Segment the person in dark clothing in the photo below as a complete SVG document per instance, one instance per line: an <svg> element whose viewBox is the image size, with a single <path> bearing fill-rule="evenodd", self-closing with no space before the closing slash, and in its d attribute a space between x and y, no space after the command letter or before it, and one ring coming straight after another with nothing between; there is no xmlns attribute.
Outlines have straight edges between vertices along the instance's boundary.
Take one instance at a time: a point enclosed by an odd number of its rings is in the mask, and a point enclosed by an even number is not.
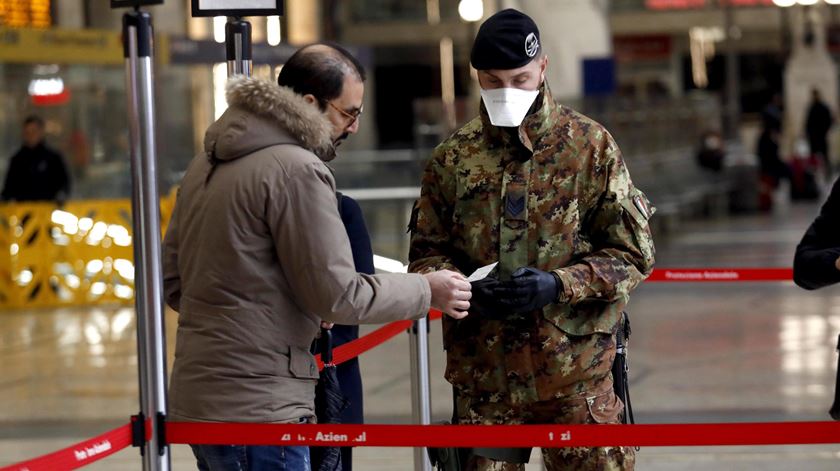
<svg viewBox="0 0 840 471"><path fill-rule="evenodd" d="M759 138L757 148L757 152L761 174L772 179L774 188L781 179L789 178L790 172L788 165L779 157L779 129L772 127L767 127L762 132Z"/></svg>
<svg viewBox="0 0 840 471"><path fill-rule="evenodd" d="M51 201L64 202L69 195L70 189L70 182L67 170L61 155L45 145L44 138L44 123L42 119L36 116L29 116L23 123L23 144L19 151L12 157L6 175L5 183L0 198L5 201Z"/></svg>
<svg viewBox="0 0 840 471"><path fill-rule="evenodd" d="M783 99L781 93L775 92L771 96L769 101L762 111L761 114L763 128L767 129L768 128L781 129L783 122Z"/></svg>
<svg viewBox="0 0 840 471"><path fill-rule="evenodd" d="M825 166L827 175L830 175L831 171L828 148L827 134L834 122L834 118L829 108L821 99L820 92L816 89L812 89L812 101L808 110L806 124L806 132L811 152L814 155L819 155Z"/></svg>
<svg viewBox="0 0 840 471"><path fill-rule="evenodd" d="M337 201L339 212L350 242L355 269L358 273L375 274L372 245L362 211L358 203L352 198L337 192ZM339 423L346 424L360 424L364 423L363 400L363 388L358 356L336 365L336 374L341 392L348 404L341 413ZM330 330L332 337L332 346L335 348L358 339L359 331L358 325L349 325L333 324ZM352 447L340 447L341 458L340 467L341 471L352 471ZM324 457L314 448L311 452L311 470L321 469L321 463ZM312 350L314 354L322 353L319 348L319 343L315 341Z"/></svg>
<svg viewBox="0 0 840 471"><path fill-rule="evenodd" d="M796 249L794 261L794 280L797 285L808 290L812 290L840 282L840 222L840 177L835 182L828 198L817 217L806 232Z"/></svg>
<svg viewBox="0 0 840 471"><path fill-rule="evenodd" d="M369 235L360 206L355 200L345 195L340 195L340 214L349 238L356 271L365 274L374 274L373 252ZM341 416L341 423L350 424L363 424L363 395L362 382L358 358L354 358L337 365L337 374L342 392L349 401L349 405L343 412ZM357 326L335 324L332 329L334 346L339 346L357 339L359 335L359 330ZM342 471L352 471L352 447L341 447L341 455Z"/></svg>
<svg viewBox="0 0 840 471"><path fill-rule="evenodd" d="M779 186L780 181L784 179L790 179L791 172L789 166L780 158L779 151L779 137L780 133L779 128L775 127L772 123L765 123L765 126L761 133L756 146L756 152L759 162L759 208L763 210L768 210L772 209L774 199L773 195Z"/></svg>

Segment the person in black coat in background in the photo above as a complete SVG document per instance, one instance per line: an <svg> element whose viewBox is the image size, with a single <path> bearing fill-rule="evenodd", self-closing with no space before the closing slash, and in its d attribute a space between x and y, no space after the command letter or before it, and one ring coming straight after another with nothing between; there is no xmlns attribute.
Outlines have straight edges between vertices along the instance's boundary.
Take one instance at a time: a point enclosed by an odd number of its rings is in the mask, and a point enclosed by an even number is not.
<svg viewBox="0 0 840 471"><path fill-rule="evenodd" d="M800 287L811 290L819 288L840 282L840 177L835 182L827 200L821 209L820 213L810 226L797 247L794 260L794 281Z"/></svg>
<svg viewBox="0 0 840 471"><path fill-rule="evenodd" d="M16 154L12 157L7 171L5 181L0 198L4 201L49 201L62 202L66 200L70 191L70 179L62 156L58 153L45 145L45 122L38 116L29 116L24 120L22 136L23 144Z"/></svg>
<svg viewBox="0 0 840 471"><path fill-rule="evenodd" d="M820 92L816 89L812 89L812 101L808 109L805 128L808 139L810 150L812 155L817 155L822 159L826 169L826 175L830 176L832 172L829 154L827 134L834 123L834 117L829 107L821 99Z"/></svg>
<svg viewBox="0 0 840 471"><path fill-rule="evenodd" d="M340 193L337 195L340 215L350 241L355 268L358 273L374 274L373 252L369 235L360 206L354 199ZM358 358L354 358L337 365L336 370L341 391L349 402L348 407L342 412L340 422L346 424L363 424L363 393L359 362ZM334 348L357 339L359 335L359 328L355 325L342 325L336 324L331 329ZM352 447L341 447L341 457L342 471L352 471ZM313 455L312 469L317 470L318 466Z"/></svg>

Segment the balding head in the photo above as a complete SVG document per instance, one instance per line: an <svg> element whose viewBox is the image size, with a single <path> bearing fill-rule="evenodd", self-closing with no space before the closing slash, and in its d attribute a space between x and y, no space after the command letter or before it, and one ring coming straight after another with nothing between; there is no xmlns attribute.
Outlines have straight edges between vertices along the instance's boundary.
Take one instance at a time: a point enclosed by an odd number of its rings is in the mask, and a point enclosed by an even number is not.
<svg viewBox="0 0 840 471"><path fill-rule="evenodd" d="M339 45L327 43L318 43L301 48L284 64L278 76L278 85L292 88L297 94L304 95L311 94L318 100L319 106L323 112L328 101L335 99L342 94L344 81L350 75L359 82L365 82L365 72L361 63L346 50Z"/></svg>

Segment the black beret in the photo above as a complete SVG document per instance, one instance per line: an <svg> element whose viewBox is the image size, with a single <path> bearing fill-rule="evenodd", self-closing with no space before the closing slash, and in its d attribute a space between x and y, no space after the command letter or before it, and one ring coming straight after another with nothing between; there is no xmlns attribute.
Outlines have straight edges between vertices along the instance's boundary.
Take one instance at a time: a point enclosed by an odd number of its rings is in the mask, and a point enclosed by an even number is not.
<svg viewBox="0 0 840 471"><path fill-rule="evenodd" d="M534 21L528 16L514 9L505 9L493 15L484 22L479 29L472 48L470 63L476 70L486 70L497 69L504 70L513 69L524 66L534 59L539 53L541 48L539 31Z"/></svg>

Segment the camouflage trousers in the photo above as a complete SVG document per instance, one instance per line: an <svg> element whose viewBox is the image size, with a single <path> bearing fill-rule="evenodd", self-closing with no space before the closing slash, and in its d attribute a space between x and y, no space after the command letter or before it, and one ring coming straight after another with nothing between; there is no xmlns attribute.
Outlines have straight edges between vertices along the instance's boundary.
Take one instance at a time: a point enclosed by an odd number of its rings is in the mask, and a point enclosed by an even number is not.
<svg viewBox="0 0 840 471"><path fill-rule="evenodd" d="M523 406L511 406L502 402L494 402L461 396L455 398L460 424L480 425L519 424L619 424L623 405L613 391L611 381L603 381L596 390L579 396L539 402ZM629 471L634 470L635 454L632 447L613 447L575 448L542 448L543 460L548 471ZM499 461L482 456L472 455L465 469L471 471L524 471L524 464ZM521 449L524 458L520 461L527 462L531 449Z"/></svg>

